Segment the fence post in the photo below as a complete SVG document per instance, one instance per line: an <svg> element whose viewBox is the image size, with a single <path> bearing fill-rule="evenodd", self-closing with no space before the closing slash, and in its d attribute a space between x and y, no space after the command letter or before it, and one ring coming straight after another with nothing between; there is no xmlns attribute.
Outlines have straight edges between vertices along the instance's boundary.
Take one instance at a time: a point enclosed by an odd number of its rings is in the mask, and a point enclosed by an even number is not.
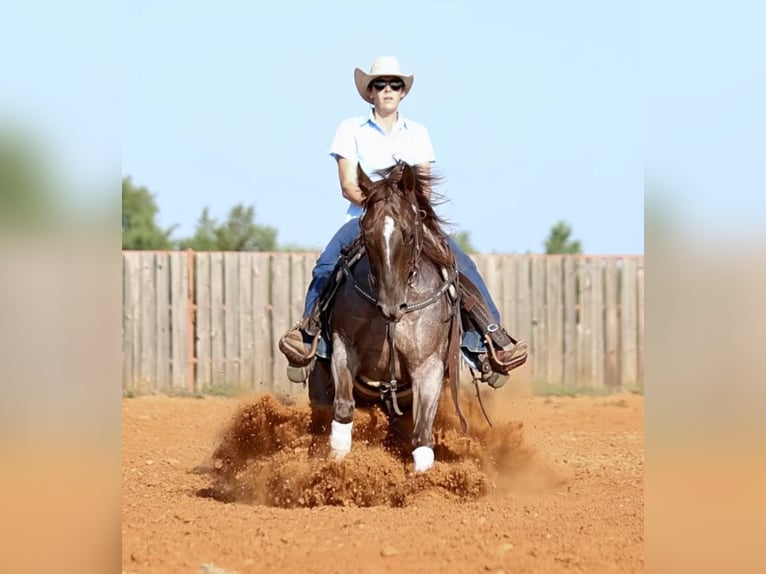
<svg viewBox="0 0 766 574"><path fill-rule="evenodd" d="M194 273L195 253L190 247L187 251L188 302L187 310L187 371L188 387L189 391L193 393L195 389L195 367L196 363L195 324L196 306L194 302Z"/></svg>

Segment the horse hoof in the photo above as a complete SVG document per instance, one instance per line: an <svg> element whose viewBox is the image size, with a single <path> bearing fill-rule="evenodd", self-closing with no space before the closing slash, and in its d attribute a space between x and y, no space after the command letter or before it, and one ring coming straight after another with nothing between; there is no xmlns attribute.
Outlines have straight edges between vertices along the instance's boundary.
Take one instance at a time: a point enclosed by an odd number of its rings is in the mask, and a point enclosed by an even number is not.
<svg viewBox="0 0 766 574"><path fill-rule="evenodd" d="M433 467L434 463L434 453L431 447L426 446L422 446L416 448L412 453L415 465L414 470L415 473L421 473L426 471Z"/></svg>
<svg viewBox="0 0 766 574"><path fill-rule="evenodd" d="M339 461L343 460L345 457L350 451L346 450L340 450L332 448L331 447L330 456L331 460Z"/></svg>
<svg viewBox="0 0 766 574"><path fill-rule="evenodd" d="M347 423L341 423L334 420L331 423L330 445L332 457L338 460L342 459L345 455L349 453L351 449L352 435L352 430L353 422Z"/></svg>

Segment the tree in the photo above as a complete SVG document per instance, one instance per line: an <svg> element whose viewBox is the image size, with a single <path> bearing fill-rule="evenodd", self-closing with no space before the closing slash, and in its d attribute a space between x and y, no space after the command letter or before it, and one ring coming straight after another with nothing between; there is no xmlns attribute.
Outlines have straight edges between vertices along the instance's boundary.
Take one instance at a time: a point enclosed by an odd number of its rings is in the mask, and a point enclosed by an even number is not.
<svg viewBox="0 0 766 574"><path fill-rule="evenodd" d="M277 230L273 227L255 224L255 210L253 206L246 207L242 204L238 204L230 210L227 220L219 225L214 219L210 217L208 208L204 209L198 221L195 233L193 237L181 241L179 246L183 249L190 248L197 251L275 251L277 247Z"/></svg>
<svg viewBox="0 0 766 574"><path fill-rule="evenodd" d="M452 237L455 242L466 254L472 254L476 253L476 250L471 242L470 231L460 231L452 235Z"/></svg>
<svg viewBox="0 0 766 574"><path fill-rule="evenodd" d="M548 236L544 243L546 254L578 254L582 253L582 248L580 240L570 240L572 232L571 226L561 219L552 227Z"/></svg>
<svg viewBox="0 0 766 574"><path fill-rule="evenodd" d="M156 221L158 210L154 196L147 188L133 185L130 177L123 177L122 182L122 248L128 250L164 250L173 248L173 242L170 237L175 226L165 229L160 228Z"/></svg>
<svg viewBox="0 0 766 574"><path fill-rule="evenodd" d="M179 241L179 249L191 249L195 251L216 251L218 248L218 242L216 234L216 222L209 214L209 209L205 207L197 223L195 234L190 238Z"/></svg>

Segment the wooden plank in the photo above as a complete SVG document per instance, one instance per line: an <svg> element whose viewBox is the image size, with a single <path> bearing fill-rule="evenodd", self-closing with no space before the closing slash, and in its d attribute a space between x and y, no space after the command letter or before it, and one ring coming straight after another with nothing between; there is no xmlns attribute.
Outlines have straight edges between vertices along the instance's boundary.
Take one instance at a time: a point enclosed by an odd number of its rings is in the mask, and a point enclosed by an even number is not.
<svg viewBox="0 0 766 574"><path fill-rule="evenodd" d="M563 302L562 257L557 255L550 255L545 258L546 268L546 321L547 325L546 340L547 352L546 357L546 382L554 384L563 384Z"/></svg>
<svg viewBox="0 0 766 574"><path fill-rule="evenodd" d="M637 317L638 313L637 302L637 272L638 260L633 257L624 258L620 288L620 315L619 319L620 335L620 386L632 386L636 384L638 376L638 346L637 342L638 326Z"/></svg>
<svg viewBox="0 0 766 574"><path fill-rule="evenodd" d="M618 278L619 269L615 258L608 258L606 265L605 285L606 307L606 330L605 334L606 352L606 376L605 383L608 388L617 388L620 384L619 375L619 349Z"/></svg>
<svg viewBox="0 0 766 574"><path fill-rule="evenodd" d="M223 253L210 253L210 264L211 316L210 325L211 357L212 365L210 386L225 386L225 329L224 306L224 261Z"/></svg>
<svg viewBox="0 0 766 574"><path fill-rule="evenodd" d="M270 254L264 253L253 253L253 291L254 329L254 390L258 392L271 392L273 388L272 381L273 360L272 355L271 313L270 294L271 277L270 272Z"/></svg>
<svg viewBox="0 0 766 574"><path fill-rule="evenodd" d="M530 342L531 380L614 387L643 382L645 342L644 317L644 258L560 258L561 268L551 257L489 254L472 256L499 308L502 322L513 336ZM279 336L302 315L305 293L317 254L228 254L228 260L236 259L236 272L231 269L223 254L203 253L195 255L196 310L195 332L197 388L209 390L212 385L230 383L293 394L301 392L284 377L285 360L276 345ZM187 387L185 374L195 366L189 362L188 339L188 258L186 253L124 252L123 257L123 389L146 392ZM270 265L273 256L274 278L272 285ZM274 379L282 379L273 387Z"/></svg>
<svg viewBox="0 0 766 574"><path fill-rule="evenodd" d="M591 387L595 386L593 355L594 322L595 318L594 307L593 282L594 264L591 258L584 258L579 263L577 274L579 286L579 312L577 334L577 385Z"/></svg>
<svg viewBox="0 0 766 574"><path fill-rule="evenodd" d="M140 254L133 252L125 252L122 257L123 261L123 390L138 391L137 381L139 374L140 349L139 330L140 304Z"/></svg>
<svg viewBox="0 0 766 574"><path fill-rule="evenodd" d="M518 300L518 276L517 267L518 257L514 255L503 255L500 268L502 291L502 296L499 305L500 305L502 320L504 326L514 338L519 338L519 321L517 308Z"/></svg>
<svg viewBox="0 0 766 574"><path fill-rule="evenodd" d="M577 259L571 256L566 256L563 260L563 340L563 384L569 386L574 386L577 382L577 306L576 279Z"/></svg>
<svg viewBox="0 0 766 574"><path fill-rule="evenodd" d="M155 366L155 377L157 390L169 391L171 387L171 374L170 353L171 349L170 314L170 264L169 260L170 254L166 252L157 252L154 259L155 269L155 298L156 302L155 311L156 321L155 348L156 361Z"/></svg>
<svg viewBox="0 0 766 574"><path fill-rule="evenodd" d="M305 296L313 277L313 271L318 259L319 254L313 253L307 253L303 255L304 276L303 295L303 305L305 309Z"/></svg>
<svg viewBox="0 0 766 574"><path fill-rule="evenodd" d="M592 320L593 331L592 346L593 383L596 388L603 388L605 384L605 367L606 363L605 350L605 314L604 269L605 263L602 258L596 258L594 262L592 273L592 290L593 300L592 311L593 315Z"/></svg>
<svg viewBox="0 0 766 574"><path fill-rule="evenodd" d="M530 260L528 256L518 257L516 266L517 296L516 306L517 322L517 331L515 336L531 345L532 325L531 279ZM531 363L532 359L531 355L527 362Z"/></svg>
<svg viewBox="0 0 766 574"><path fill-rule="evenodd" d="M288 286L290 275L290 259L287 253L274 253L271 259L271 265L272 345L273 368L272 375L274 393L280 395L289 395L293 393L292 383L287 379L286 372L287 362L285 356L278 350L278 341L282 334L291 327L290 316L290 290Z"/></svg>
<svg viewBox="0 0 766 574"><path fill-rule="evenodd" d="M225 383L226 387L238 386L240 378L239 310L239 260L242 254L238 252L228 252L223 254L224 260L224 342L225 364Z"/></svg>
<svg viewBox="0 0 766 574"><path fill-rule="evenodd" d="M209 388L212 383L211 316L211 256L209 252L200 252L195 255L195 278L196 286L195 290L196 304L195 326L196 354L197 359L196 370L196 380L195 385L197 390Z"/></svg>
<svg viewBox="0 0 766 574"><path fill-rule="evenodd" d="M313 272L319 254L311 253L302 253L302 263L304 271L303 275L302 296L301 298L302 304L305 310L305 297L313 277ZM303 308L300 314L303 315Z"/></svg>
<svg viewBox="0 0 766 574"><path fill-rule="evenodd" d="M499 319L502 324L503 318L502 311L499 306L502 302L502 275L499 269L500 259L501 256L494 254L486 254L481 257L482 265L480 269L480 273L486 285L488 291L496 308L498 309Z"/></svg>
<svg viewBox="0 0 766 574"><path fill-rule="evenodd" d="M290 325L294 325L302 319L305 300L305 293L307 285L305 264L303 255L299 253L289 253L290 265L289 294L290 319L289 317Z"/></svg>
<svg viewBox="0 0 766 574"><path fill-rule="evenodd" d="M155 254L151 252L141 252L140 257L140 278L141 301L140 324L140 357L139 378L144 391L157 391L156 370L156 335L157 331L156 316L156 299L154 269Z"/></svg>
<svg viewBox="0 0 766 574"><path fill-rule="evenodd" d="M530 352L532 363L532 382L544 382L547 374L546 318L545 313L545 260L541 257L533 257L531 261L531 296L532 310Z"/></svg>
<svg viewBox="0 0 766 574"><path fill-rule="evenodd" d="M188 275L188 256L186 252L178 252L169 255L170 271L171 311L171 387L177 389L187 389L188 383L187 372L194 366L189 363L188 332L190 327L188 319L189 305L188 298L189 294Z"/></svg>
<svg viewBox="0 0 766 574"><path fill-rule="evenodd" d="M254 374L255 370L254 353L255 344L254 339L253 279L253 252L241 253L239 260L239 346L240 366L238 386L245 388L252 389L254 384Z"/></svg>
<svg viewBox="0 0 766 574"><path fill-rule="evenodd" d="M644 381L644 360L645 338L645 327L644 320L645 298L644 271L644 256L639 259L637 270L637 304L638 308L637 315L637 382L642 384Z"/></svg>

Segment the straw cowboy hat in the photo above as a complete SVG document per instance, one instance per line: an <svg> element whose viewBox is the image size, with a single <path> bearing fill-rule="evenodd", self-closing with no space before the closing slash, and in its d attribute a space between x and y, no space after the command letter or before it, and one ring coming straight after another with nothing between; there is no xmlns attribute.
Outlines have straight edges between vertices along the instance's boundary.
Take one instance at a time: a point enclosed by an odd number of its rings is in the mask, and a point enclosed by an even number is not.
<svg viewBox="0 0 766 574"><path fill-rule="evenodd" d="M368 86L371 81L379 77L398 77L402 79L404 83L404 91L409 93L414 81L414 74L403 74L399 61L396 57L388 56L383 57L378 57L373 63L368 74L357 67L354 72L354 77L357 89L361 97L369 103L373 103L373 99L369 96Z"/></svg>

